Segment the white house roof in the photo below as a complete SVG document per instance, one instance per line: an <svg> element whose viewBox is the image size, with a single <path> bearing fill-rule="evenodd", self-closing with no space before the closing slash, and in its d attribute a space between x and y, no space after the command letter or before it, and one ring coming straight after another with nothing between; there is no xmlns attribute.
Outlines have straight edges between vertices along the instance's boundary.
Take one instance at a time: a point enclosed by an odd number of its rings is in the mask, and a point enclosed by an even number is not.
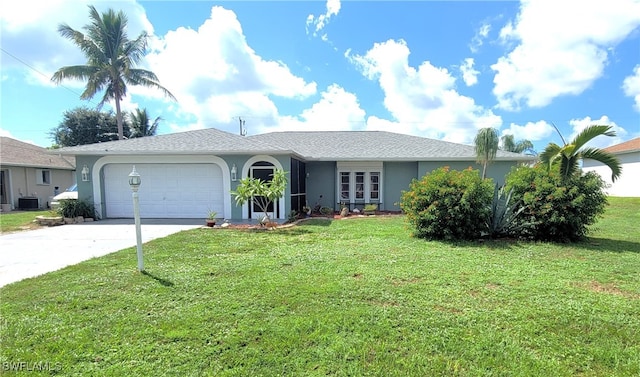
<svg viewBox="0 0 640 377"><path fill-rule="evenodd" d="M295 154L307 160L329 161L344 160L396 160L400 161L453 160L473 161L476 157L475 150L472 146L408 135L381 131L339 131L275 132L243 137L213 128L125 140L98 143L59 149L57 153L72 155L90 155L171 154ZM532 157L499 150L495 160L515 160L530 161Z"/></svg>

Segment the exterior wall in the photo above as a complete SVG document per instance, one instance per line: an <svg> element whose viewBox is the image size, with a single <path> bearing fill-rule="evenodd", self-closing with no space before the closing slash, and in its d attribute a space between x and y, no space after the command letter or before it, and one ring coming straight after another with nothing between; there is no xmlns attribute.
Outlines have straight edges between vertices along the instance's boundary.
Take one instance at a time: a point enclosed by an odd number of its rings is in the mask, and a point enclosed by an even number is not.
<svg viewBox="0 0 640 377"><path fill-rule="evenodd" d="M399 204L402 191L408 189L410 183L413 179L418 177L418 162L385 162L383 166L383 206L382 210L396 211L400 210Z"/></svg>
<svg viewBox="0 0 640 377"><path fill-rule="evenodd" d="M470 167L475 170L478 170L480 175L482 171L482 165L478 164L474 161L448 161L444 162L434 161L423 161L418 163L418 179L419 179L426 174L440 167L447 166L452 170L463 170ZM505 177L510 171L512 167L517 166L518 163L514 161L493 161L487 168L487 178L493 179L494 183L497 183L501 185L505 183Z"/></svg>
<svg viewBox="0 0 640 377"><path fill-rule="evenodd" d="M600 175L603 180L607 183L608 187L606 191L608 195L620 197L640 197L640 189L637 183L637 177L640 176L640 151L636 152L621 154L617 155L622 165L622 175L614 182L612 182L611 175L611 170L605 165L593 160L583 160L583 172L593 171Z"/></svg>
<svg viewBox="0 0 640 377"><path fill-rule="evenodd" d="M306 183L307 191L307 197L308 205L313 208L318 202L323 206L331 207L337 210L338 208L338 202L336 196L336 162L306 162L306 169L309 176Z"/></svg>
<svg viewBox="0 0 640 377"><path fill-rule="evenodd" d="M265 161L272 162L277 168L281 168L286 171L290 171L290 156L262 156L244 155L222 156L177 156L173 159L169 156L147 156L111 156L115 163L144 163L162 163L163 161L180 159L180 163L190 163L189 158L198 159L206 158L215 159L220 159L225 162L221 165L224 175L229 176L228 184L225 186L227 199L230 204L229 212L224 216L229 219L242 219L248 217L248 205L237 206L229 191L236 189L241 179L247 176L250 166L257 161ZM104 191L104 176L101 162L96 165L104 156L76 156L76 165L82 167L86 164L91 172L89 182L82 182L78 175L78 198L94 204L100 216L104 218L106 211ZM290 211L290 200L280 200L280 218L285 218ZM231 180L230 169L236 165L236 181ZM285 192L285 198L289 198L291 190L288 186Z"/></svg>
<svg viewBox="0 0 640 377"><path fill-rule="evenodd" d="M75 178L74 171L70 170L41 168L12 166L2 166L2 170L5 171L5 177L7 180L7 191L8 201L12 209L19 209L19 198L24 197L37 197L39 200L39 209L47 209L52 197L59 193L63 192L75 182ZM50 184L38 184L36 176L39 170L50 170Z"/></svg>

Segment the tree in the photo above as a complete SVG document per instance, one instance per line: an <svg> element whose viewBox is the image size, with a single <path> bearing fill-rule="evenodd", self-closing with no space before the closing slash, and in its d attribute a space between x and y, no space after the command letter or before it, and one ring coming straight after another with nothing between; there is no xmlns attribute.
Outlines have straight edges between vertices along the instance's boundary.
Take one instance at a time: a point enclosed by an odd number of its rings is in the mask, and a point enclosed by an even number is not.
<svg viewBox="0 0 640 377"><path fill-rule="evenodd" d="M248 202L253 200L263 213L265 213L266 219L260 223L271 223L268 211L269 205L283 196L287 185L286 172L277 168L271 176L271 180L267 182L258 178L248 177L241 180L235 191L231 191L231 195L235 198L237 205L243 205Z"/></svg>
<svg viewBox="0 0 640 377"><path fill-rule="evenodd" d="M601 125L591 125L582 130L570 143L566 143L556 126L556 131L559 133L564 145L562 147L554 143L550 143L540 155L540 161L547 166L547 170L550 170L552 166L559 166L561 177L566 180L580 171L579 162L584 159L592 159L602 163L609 167L612 172L612 181L614 181L621 175L622 169L621 163L615 155L598 148L586 147L586 143L599 136L617 136L611 126Z"/></svg>
<svg viewBox="0 0 640 377"><path fill-rule="evenodd" d="M501 141L502 145L501 149L505 151L522 154L536 155L537 154L534 149L533 143L528 140L520 140L517 142L515 142L514 135L508 134L501 136Z"/></svg>
<svg viewBox="0 0 640 377"><path fill-rule="evenodd" d="M498 149L499 142L498 131L494 128L483 128L479 130L474 140L476 153L478 163L482 163L483 165L482 179L486 178L486 170L488 165L496 156Z"/></svg>
<svg viewBox="0 0 640 377"><path fill-rule="evenodd" d="M130 138L136 138L148 136L155 136L159 123L163 119L160 117L156 117L150 125L150 120L146 109L137 109L130 113L129 120Z"/></svg>
<svg viewBox="0 0 640 377"><path fill-rule="evenodd" d="M58 32L78 46L87 59L86 65L64 66L54 73L51 80L58 84L67 79L87 80L87 84L80 98L87 100L93 98L95 94L104 90L104 95L97 108L112 100L115 101L118 137L121 141L124 137L123 118L119 102L127 95L127 85L138 85L160 89L168 98L176 99L167 89L160 85L157 77L152 71L134 68L144 56L147 46L147 34L143 31L135 40L129 40L126 31L128 20L125 14L121 11L116 13L111 9L101 15L93 6L89 6L89 16L91 23L84 26L85 33L75 30L66 24L59 25Z"/></svg>
<svg viewBox="0 0 640 377"><path fill-rule="evenodd" d="M51 130L50 135L56 145L60 147L68 147L95 143L109 141L118 139L118 130L116 118L112 112L101 112L97 110L84 107L79 107L72 110L66 111L63 115L63 120L57 127ZM129 136L129 129L126 128L125 136Z"/></svg>

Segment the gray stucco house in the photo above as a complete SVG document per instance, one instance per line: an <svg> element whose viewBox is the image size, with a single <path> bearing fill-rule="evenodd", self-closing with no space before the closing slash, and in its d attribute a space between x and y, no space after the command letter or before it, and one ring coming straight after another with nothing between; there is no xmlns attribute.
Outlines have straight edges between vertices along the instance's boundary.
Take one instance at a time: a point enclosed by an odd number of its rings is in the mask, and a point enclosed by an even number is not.
<svg viewBox="0 0 640 377"><path fill-rule="evenodd" d="M316 203L338 209L343 202L354 208L361 208L367 203L377 203L381 210L399 210L398 204L402 191L407 189L411 180L442 166L458 170L467 168L482 169L476 162L474 147L432 139L378 131L278 132L246 136L236 135L213 128L200 130L66 148L56 151L61 154L75 156L77 167L87 166L90 173L84 177L77 175L79 198L94 203L98 214L103 218L133 218L131 191L127 180L134 164L143 179L139 192L141 218L205 218L210 209L217 211L219 217L234 220L253 219L260 215L252 204L237 207L230 193L243 177L259 177L267 180L274 169L282 169L288 172L288 185L284 197L276 203L273 209L273 218L285 219L291 210L301 210L305 204L313 207ZM488 170L488 176L501 183L506 173L517 163L530 161L532 157L500 151Z"/></svg>

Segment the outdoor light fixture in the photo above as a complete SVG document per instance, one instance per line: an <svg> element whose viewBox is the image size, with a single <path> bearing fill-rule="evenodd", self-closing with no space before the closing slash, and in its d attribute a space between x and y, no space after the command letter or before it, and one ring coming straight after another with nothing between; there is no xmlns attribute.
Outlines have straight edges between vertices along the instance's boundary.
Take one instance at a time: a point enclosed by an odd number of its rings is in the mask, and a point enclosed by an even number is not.
<svg viewBox="0 0 640 377"><path fill-rule="evenodd" d="M234 163L231 169L231 179L232 181L236 181L237 179L237 168L235 164Z"/></svg>
<svg viewBox="0 0 640 377"><path fill-rule="evenodd" d="M82 169L81 171L82 179L83 182L88 182L89 180L89 170L87 165L85 164Z"/></svg>
<svg viewBox="0 0 640 377"><path fill-rule="evenodd" d="M131 185L133 202L136 233L137 248L138 270L140 272L144 271L144 266L142 250L140 217L139 204L138 190L140 186L141 182L140 174L136 170L134 165L133 169L129 176L129 185Z"/></svg>

